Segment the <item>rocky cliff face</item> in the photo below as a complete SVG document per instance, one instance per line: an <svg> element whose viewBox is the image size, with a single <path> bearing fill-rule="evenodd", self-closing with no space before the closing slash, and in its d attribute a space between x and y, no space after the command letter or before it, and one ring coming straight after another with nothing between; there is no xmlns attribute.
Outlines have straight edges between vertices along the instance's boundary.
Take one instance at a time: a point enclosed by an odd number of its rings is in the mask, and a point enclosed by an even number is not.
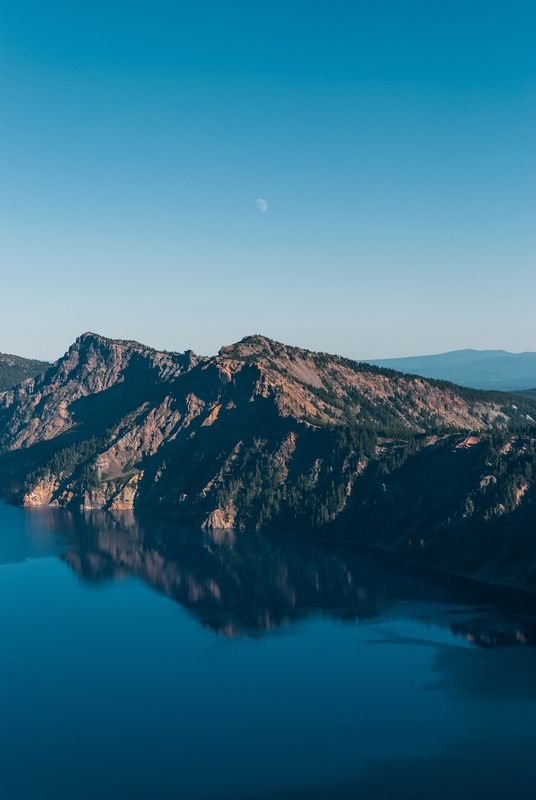
<svg viewBox="0 0 536 800"><path fill-rule="evenodd" d="M47 372L0 395L0 473L5 481L21 483L14 501L23 504L155 511L213 529L238 527L306 532L324 537L353 538L407 551L412 558L445 564L445 552L431 540L443 541L450 531L500 529L532 508L534 444L530 428L536 415L536 402L533 398L475 391L286 346L259 336L249 337L211 357L158 352L138 344L85 334ZM460 571L481 569L481 555L476 566L459 556ZM531 570L520 582L531 586ZM495 570L500 555L492 555Z"/></svg>
<svg viewBox="0 0 536 800"><path fill-rule="evenodd" d="M23 382L11 390L0 394L0 446L4 451L30 447L84 427L84 434L103 431L108 423L113 424L140 405L152 399L151 390L187 370L197 362L193 354L172 354L160 353L132 342L114 341L91 334L85 334L79 338L64 356L41 375Z"/></svg>

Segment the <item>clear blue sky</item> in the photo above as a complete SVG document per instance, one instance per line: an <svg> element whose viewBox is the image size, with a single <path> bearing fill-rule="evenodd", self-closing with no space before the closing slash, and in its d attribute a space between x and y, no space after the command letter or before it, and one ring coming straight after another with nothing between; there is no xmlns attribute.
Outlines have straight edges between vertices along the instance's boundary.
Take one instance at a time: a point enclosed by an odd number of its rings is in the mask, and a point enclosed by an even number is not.
<svg viewBox="0 0 536 800"><path fill-rule="evenodd" d="M207 353L257 331L285 342L359 358L401 356L468 347L536 350L535 188L536 4L532 2L336 1L210 1L20 0L3 4L0 13L0 212L0 351L54 359L85 329L158 347ZM269 203L265 214L256 207L258 197Z"/></svg>

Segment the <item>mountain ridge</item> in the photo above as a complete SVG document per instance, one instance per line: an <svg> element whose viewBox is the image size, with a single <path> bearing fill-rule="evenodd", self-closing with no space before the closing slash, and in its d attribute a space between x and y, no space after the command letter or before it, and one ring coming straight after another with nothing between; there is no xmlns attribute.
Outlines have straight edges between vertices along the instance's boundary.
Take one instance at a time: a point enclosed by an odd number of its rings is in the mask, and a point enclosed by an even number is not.
<svg viewBox="0 0 536 800"><path fill-rule="evenodd" d="M496 389L502 391L515 391L530 390L536 388L536 352L526 351L519 353L512 353L502 350L482 350L464 349L433 355L371 360L367 362L407 373L418 374L424 377L448 380L461 385L481 389Z"/></svg>
<svg viewBox="0 0 536 800"><path fill-rule="evenodd" d="M235 528L305 533L325 539L348 539L400 551L409 559L536 590L536 574L532 568L533 543L526 530L534 530L534 495L536 399L526 396L474 390L282 344L260 335L249 336L209 357L160 351L126 340L115 340L87 332L48 371L0 394L0 478L13 488L11 501L27 507L48 505L78 509L139 509L174 517L212 530ZM493 532L496 548L488 546Z"/></svg>

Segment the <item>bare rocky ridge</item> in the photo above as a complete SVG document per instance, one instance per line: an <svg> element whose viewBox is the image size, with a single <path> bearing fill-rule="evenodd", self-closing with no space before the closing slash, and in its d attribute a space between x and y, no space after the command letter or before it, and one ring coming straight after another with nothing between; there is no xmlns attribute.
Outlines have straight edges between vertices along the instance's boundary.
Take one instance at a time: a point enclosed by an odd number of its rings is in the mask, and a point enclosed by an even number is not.
<svg viewBox="0 0 536 800"><path fill-rule="evenodd" d="M149 385L155 385L169 380L191 366L193 356L161 353L132 342L113 341L88 333L80 337L64 356L44 373L19 385L0 395L0 448L12 450L27 448L36 443L50 440L82 425L94 425L96 429L102 429L102 414L114 421L113 417L126 413ZM133 393L131 403L127 398L129 390Z"/></svg>
<svg viewBox="0 0 536 800"><path fill-rule="evenodd" d="M529 429L536 414L534 398L471 390L287 346L260 336L248 337L211 358L160 352L134 342L110 340L88 332L79 338L62 359L42 374L0 395L0 474L5 484L20 483L13 501L27 506L44 505L92 509L147 509L210 528L266 528L371 542L407 552L409 558L444 564L450 556L442 546L449 531L487 530L521 518L533 505L532 463L535 445ZM483 563L468 565L458 553L458 571L475 572ZM498 571L498 550L484 568ZM527 573L517 584L531 586L532 574Z"/></svg>

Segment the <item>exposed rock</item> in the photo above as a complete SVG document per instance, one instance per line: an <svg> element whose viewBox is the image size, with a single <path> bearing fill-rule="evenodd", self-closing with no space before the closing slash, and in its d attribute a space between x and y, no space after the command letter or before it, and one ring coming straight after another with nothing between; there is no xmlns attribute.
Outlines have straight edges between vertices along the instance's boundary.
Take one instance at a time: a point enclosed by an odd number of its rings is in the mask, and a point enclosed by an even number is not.
<svg viewBox="0 0 536 800"><path fill-rule="evenodd" d="M202 525L202 528L209 530L219 529L222 530L236 527L235 526L237 513L231 501L225 508L218 508L209 513Z"/></svg>
<svg viewBox="0 0 536 800"><path fill-rule="evenodd" d="M45 477L31 490L24 494L22 498L22 506L29 507L51 505L56 491L59 487L59 480L55 477Z"/></svg>

